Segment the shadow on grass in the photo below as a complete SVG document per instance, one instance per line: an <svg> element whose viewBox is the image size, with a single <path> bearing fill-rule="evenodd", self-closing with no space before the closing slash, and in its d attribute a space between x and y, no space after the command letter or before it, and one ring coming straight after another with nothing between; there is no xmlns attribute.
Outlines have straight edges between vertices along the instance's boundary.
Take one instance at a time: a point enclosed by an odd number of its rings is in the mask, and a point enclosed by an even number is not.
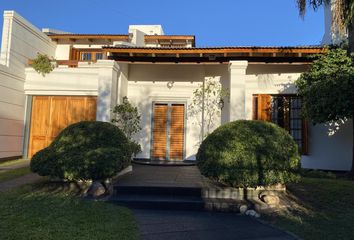
<svg viewBox="0 0 354 240"><path fill-rule="evenodd" d="M312 178L304 178L301 182L297 184L288 185L288 193L286 199L288 201L289 209L264 217L270 222L280 227L290 231L306 239L354 239L354 233L352 224L354 221L354 211L353 207L354 191L354 181L326 179Z"/></svg>
<svg viewBox="0 0 354 240"><path fill-rule="evenodd" d="M39 182L35 184L24 186L19 189L6 192L0 194L0 227L1 239L18 239L16 240L28 239L45 240L58 239L62 240L69 239L138 239L137 225L131 213L128 209L101 202L85 201L78 197L78 192L68 183Z"/></svg>

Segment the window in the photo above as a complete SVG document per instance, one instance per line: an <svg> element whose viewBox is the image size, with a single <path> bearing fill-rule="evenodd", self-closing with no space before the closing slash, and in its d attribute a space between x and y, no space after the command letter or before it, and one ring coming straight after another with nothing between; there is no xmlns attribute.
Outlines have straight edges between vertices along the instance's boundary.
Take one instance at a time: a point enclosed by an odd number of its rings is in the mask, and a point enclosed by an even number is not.
<svg viewBox="0 0 354 240"><path fill-rule="evenodd" d="M272 122L287 130L293 138L298 145L300 150L304 154L308 154L307 125L305 120L301 117L300 113L301 109L301 98L295 95L275 95L259 94L253 96L253 119L268 121Z"/></svg>
<svg viewBox="0 0 354 240"><path fill-rule="evenodd" d="M102 52L97 50L93 51L88 50L90 49L77 50L75 48L75 51L72 50L72 52L75 52L72 55L72 60L76 60L77 59L81 61L96 61L102 59L103 59L103 54ZM78 56L76 56L76 51L77 51Z"/></svg>
<svg viewBox="0 0 354 240"><path fill-rule="evenodd" d="M83 52L85 53L81 53L81 60L86 61L88 61L92 60L92 54L87 52Z"/></svg>
<svg viewBox="0 0 354 240"><path fill-rule="evenodd" d="M100 60L103 59L103 54L101 53L96 53L96 60Z"/></svg>

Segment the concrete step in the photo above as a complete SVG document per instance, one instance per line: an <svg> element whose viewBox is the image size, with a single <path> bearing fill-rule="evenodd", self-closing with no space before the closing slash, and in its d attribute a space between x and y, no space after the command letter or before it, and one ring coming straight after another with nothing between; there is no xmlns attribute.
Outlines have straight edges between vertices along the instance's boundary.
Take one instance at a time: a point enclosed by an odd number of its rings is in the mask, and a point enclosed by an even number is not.
<svg viewBox="0 0 354 240"><path fill-rule="evenodd" d="M124 195L131 194L137 194L141 196L143 195L168 196L180 196L197 197L201 198L202 194L202 189L197 187L179 187L157 186L121 186L117 185L119 186L114 186L114 196L118 196L124 194Z"/></svg>
<svg viewBox="0 0 354 240"><path fill-rule="evenodd" d="M109 201L115 204L126 206L131 208L142 209L148 209L171 210L194 210L199 211L204 210L204 202L201 197L181 196L175 196L169 195L165 196L157 195L150 195L144 194L146 195L132 194L122 194L120 195L114 195Z"/></svg>

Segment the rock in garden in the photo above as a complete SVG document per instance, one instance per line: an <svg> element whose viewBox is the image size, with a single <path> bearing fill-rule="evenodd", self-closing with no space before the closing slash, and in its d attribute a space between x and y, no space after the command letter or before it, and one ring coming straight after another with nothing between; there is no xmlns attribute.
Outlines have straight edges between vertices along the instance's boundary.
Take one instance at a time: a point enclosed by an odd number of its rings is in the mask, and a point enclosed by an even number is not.
<svg viewBox="0 0 354 240"><path fill-rule="evenodd" d="M278 196L270 195L264 195L261 200L265 203L269 205L278 205L280 201Z"/></svg>
<svg viewBox="0 0 354 240"><path fill-rule="evenodd" d="M239 208L239 210L241 214L245 214L248 209L248 206L244 204L242 204Z"/></svg>
<svg viewBox="0 0 354 240"><path fill-rule="evenodd" d="M252 217L259 218L260 216L261 215L254 210L248 210L244 213L247 215Z"/></svg>
<svg viewBox="0 0 354 240"><path fill-rule="evenodd" d="M92 197L99 197L105 194L106 190L105 188L100 182L96 181L94 182L93 182L88 191L87 194Z"/></svg>

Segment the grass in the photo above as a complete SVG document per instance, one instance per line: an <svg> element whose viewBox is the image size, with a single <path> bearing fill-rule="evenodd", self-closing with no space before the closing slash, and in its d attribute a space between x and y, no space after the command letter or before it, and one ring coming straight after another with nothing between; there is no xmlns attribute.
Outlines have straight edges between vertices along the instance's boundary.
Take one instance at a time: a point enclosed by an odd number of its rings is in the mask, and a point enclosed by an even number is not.
<svg viewBox="0 0 354 240"><path fill-rule="evenodd" d="M0 171L0 182L2 182L14 179L19 177L30 173L31 172L29 167L22 167L24 168L12 169L13 170Z"/></svg>
<svg viewBox="0 0 354 240"><path fill-rule="evenodd" d="M104 202L96 201L85 201L64 190L60 187L53 188L43 184L29 185L16 190L0 193L0 239L5 240L65 240L103 239L108 240L112 239L123 240L138 239L138 232L136 223L131 213L128 209Z"/></svg>
<svg viewBox="0 0 354 240"><path fill-rule="evenodd" d="M296 234L304 239L309 239L313 240L320 239L339 239L343 240L348 239L354 239L354 181L336 179L303 178L300 183L288 187L289 192L294 204L292 206L293 210L266 217L266 220L273 224Z"/></svg>

